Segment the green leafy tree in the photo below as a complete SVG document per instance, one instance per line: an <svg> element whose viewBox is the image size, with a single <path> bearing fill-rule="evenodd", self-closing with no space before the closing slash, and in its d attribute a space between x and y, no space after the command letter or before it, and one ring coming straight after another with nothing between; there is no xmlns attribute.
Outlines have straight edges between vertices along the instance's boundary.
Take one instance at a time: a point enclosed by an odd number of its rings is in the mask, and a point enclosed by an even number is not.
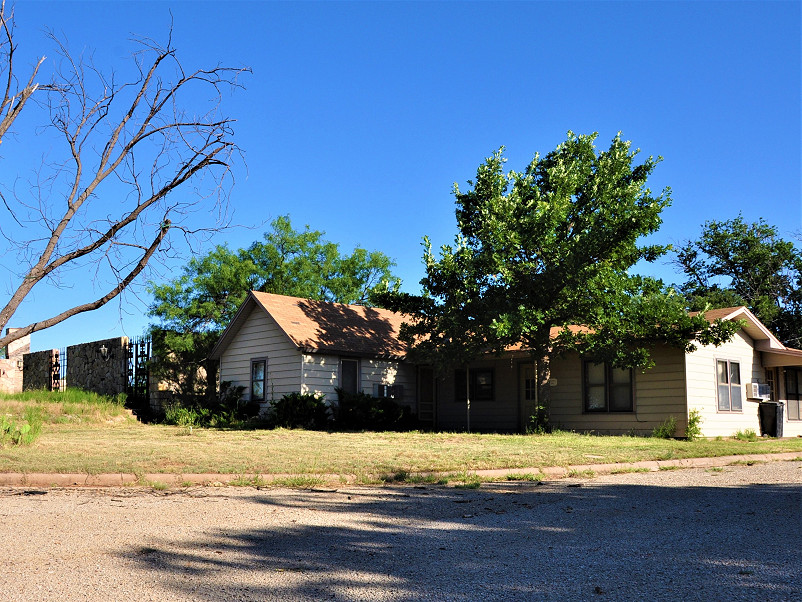
<svg viewBox="0 0 802 602"><path fill-rule="evenodd" d="M698 240L688 241L678 248L675 261L687 279L676 288L685 295L692 310L745 305L785 343L794 346L800 345L802 333L802 254L791 242L783 240L778 234L777 228L766 223L762 218L750 224L741 215L731 220L706 222Z"/></svg>
<svg viewBox="0 0 802 602"><path fill-rule="evenodd" d="M607 151L597 152L594 143L597 135L577 136L569 132L567 140L543 158L537 155L523 173L503 171L502 148L480 166L468 192L455 187L458 234L454 245L443 246L438 259L425 238L423 294L415 295L389 291L379 296L384 303L413 317L402 331L416 359L431 362L442 370L489 352L499 353L516 345L529 350L536 361L541 422L547 415L551 358L572 348L618 366L650 367L649 349L657 340L691 350L696 332L703 343L718 343L731 336L735 326L718 323L712 326L701 316L688 317L681 297L654 280L628 274L639 259L653 260L666 252L666 247L637 245L638 239L659 229L661 211L670 203L669 190L653 197L645 182L659 161L650 157L641 164L633 164L637 152L617 135Z"/></svg>
<svg viewBox="0 0 802 602"><path fill-rule="evenodd" d="M184 268L181 276L164 284L151 284L150 289L153 299L149 315L157 321L153 328L158 360L154 368L159 378L171 382L183 396L196 396L215 392L216 367L207 355L232 317L251 290L345 303L370 304L369 296L373 289L382 282L396 289L400 281L390 271L395 265L384 253L357 248L350 254L342 254L338 244L325 240L324 232L313 230L306 226L300 231L294 229L288 216L275 218L263 240L235 252L224 246L218 246L205 256L193 258Z"/></svg>

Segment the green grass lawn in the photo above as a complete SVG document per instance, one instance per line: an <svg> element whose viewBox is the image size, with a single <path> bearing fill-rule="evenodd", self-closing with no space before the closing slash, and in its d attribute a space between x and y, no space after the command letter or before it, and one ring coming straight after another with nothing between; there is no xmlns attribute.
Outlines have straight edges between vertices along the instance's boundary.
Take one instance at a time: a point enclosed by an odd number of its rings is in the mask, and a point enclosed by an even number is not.
<svg viewBox="0 0 802 602"><path fill-rule="evenodd" d="M0 472L47 473L219 473L253 475L317 475L326 474L356 476L359 481L374 482L385 475L427 472L451 473L498 468L518 469L598 463L609 463L793 451L802 452L802 439L743 441L737 439L686 441L636 437L604 437L561 432L545 435L514 435L447 433L393 432L335 433L293 430L219 430L140 424L119 403L98 397L61 398L39 394L25 400L0 395L0 414L20 421L29 407L36 407L43 420L40 436L30 445L4 445L0 450Z"/></svg>

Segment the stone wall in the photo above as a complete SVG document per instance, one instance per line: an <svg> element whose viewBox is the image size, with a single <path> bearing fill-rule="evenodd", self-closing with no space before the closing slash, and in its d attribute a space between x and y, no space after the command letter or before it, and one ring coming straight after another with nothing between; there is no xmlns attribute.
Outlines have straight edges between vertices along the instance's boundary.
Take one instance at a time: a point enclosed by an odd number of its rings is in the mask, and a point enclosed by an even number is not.
<svg viewBox="0 0 802 602"><path fill-rule="evenodd" d="M11 359L0 359L0 392L7 393L17 393L23 391L23 370L17 366L17 362L22 360L22 357Z"/></svg>
<svg viewBox="0 0 802 602"><path fill-rule="evenodd" d="M41 389L52 390L54 367L55 360L59 358L59 351L55 349L29 353L23 355L23 379L22 390L37 390Z"/></svg>
<svg viewBox="0 0 802 602"><path fill-rule="evenodd" d="M126 392L128 383L127 358L128 337L121 337L70 346L67 349L66 383L68 387L80 388L105 395L112 395Z"/></svg>

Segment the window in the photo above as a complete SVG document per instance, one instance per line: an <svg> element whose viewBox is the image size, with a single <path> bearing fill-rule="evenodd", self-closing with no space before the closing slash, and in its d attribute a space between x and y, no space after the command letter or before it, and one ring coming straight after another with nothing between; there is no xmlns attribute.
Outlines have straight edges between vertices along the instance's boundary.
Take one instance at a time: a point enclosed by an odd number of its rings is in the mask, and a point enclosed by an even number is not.
<svg viewBox="0 0 802 602"><path fill-rule="evenodd" d="M359 392L359 359L346 359L341 359L340 372L340 388L344 393L355 394Z"/></svg>
<svg viewBox="0 0 802 602"><path fill-rule="evenodd" d="M399 399L403 397L403 385L377 384L374 387L374 397L380 398Z"/></svg>
<svg viewBox="0 0 802 602"><path fill-rule="evenodd" d="M632 377L632 369L615 368L606 363L597 363L589 360L583 362L584 382L584 404L586 412L633 412Z"/></svg>
<svg viewBox="0 0 802 602"><path fill-rule="evenodd" d="M266 366L266 359L251 360L251 400L258 401L265 401Z"/></svg>
<svg viewBox="0 0 802 602"><path fill-rule="evenodd" d="M494 374L493 369L484 368L482 369L473 369L469 370L470 385L470 397L471 401L492 401L494 398ZM467 397L466 392L466 370L455 370L455 401L466 401Z"/></svg>
<svg viewBox="0 0 802 602"><path fill-rule="evenodd" d="M742 392L740 372L740 367L738 362L726 360L717 360L717 373L718 407L718 411L733 411L738 412L742 411Z"/></svg>
<svg viewBox="0 0 802 602"><path fill-rule="evenodd" d="M802 370L791 368L786 368L785 373L787 412L787 420L802 420Z"/></svg>
<svg viewBox="0 0 802 602"><path fill-rule="evenodd" d="M521 368L521 376L524 401L536 401L536 379L534 375L535 370L533 365L523 365Z"/></svg>
<svg viewBox="0 0 802 602"><path fill-rule="evenodd" d="M775 375L776 373L774 368L767 368L765 371L765 375L766 383L769 387L770 393L770 401L776 401L778 400L776 385L776 380Z"/></svg>

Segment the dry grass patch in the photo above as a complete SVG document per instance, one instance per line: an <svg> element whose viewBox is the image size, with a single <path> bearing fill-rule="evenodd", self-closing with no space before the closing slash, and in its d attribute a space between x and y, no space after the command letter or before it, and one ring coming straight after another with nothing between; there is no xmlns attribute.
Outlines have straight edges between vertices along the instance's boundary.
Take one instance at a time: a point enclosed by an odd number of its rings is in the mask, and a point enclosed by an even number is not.
<svg viewBox="0 0 802 602"><path fill-rule="evenodd" d="M120 405L100 410L89 408L81 414L81 421L48 421L35 444L24 448L15 447L0 450L0 472L51 473L60 472L153 474L222 473L236 475L299 475L291 480L300 482L304 476L313 481L339 477L359 483L379 483L391 476L395 482L411 482L411 474L459 474L485 469L531 469L536 473L540 467L587 464L587 455L599 456L598 463L630 463L647 460L793 451L802 452L802 439L784 440L762 440L748 444L734 440L692 442L631 437L603 437L561 432L545 435L496 435L441 433L335 433L295 430L222 430L195 428L190 435L184 427L142 424L129 420L108 423L106 418L124 410ZM49 416L58 417L57 411L48 411ZM35 400L31 403L52 403Z"/></svg>

